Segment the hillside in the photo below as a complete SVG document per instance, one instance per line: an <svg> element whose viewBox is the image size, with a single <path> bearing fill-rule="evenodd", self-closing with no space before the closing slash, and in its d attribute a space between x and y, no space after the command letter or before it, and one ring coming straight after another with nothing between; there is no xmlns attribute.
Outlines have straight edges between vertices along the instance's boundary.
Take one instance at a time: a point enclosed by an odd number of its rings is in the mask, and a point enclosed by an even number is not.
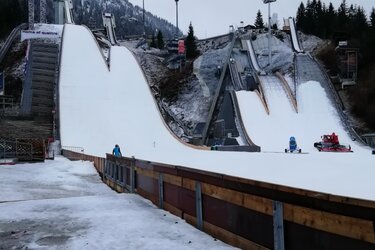
<svg viewBox="0 0 375 250"><path fill-rule="evenodd" d="M107 12L111 13L115 16L117 37L120 39L130 36L139 35L143 35L143 10L139 6L135 6L127 0L73 0L73 11L74 19L77 24L83 24L93 29L102 28L102 12ZM145 33L149 35L156 33L156 30L160 30L164 35L165 38L171 38L175 35L176 29L174 25L163 19L154 15L146 10L145 13ZM54 11L53 10L52 0L48 1L48 20L52 23Z"/></svg>

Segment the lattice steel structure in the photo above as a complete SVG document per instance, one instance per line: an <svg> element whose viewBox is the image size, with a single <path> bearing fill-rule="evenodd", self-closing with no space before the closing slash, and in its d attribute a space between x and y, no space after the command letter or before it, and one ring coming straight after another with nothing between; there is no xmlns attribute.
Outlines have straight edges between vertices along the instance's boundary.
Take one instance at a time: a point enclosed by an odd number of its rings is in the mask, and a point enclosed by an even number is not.
<svg viewBox="0 0 375 250"><path fill-rule="evenodd" d="M34 4L34 0L28 0L28 17L29 25L29 29L32 30L34 26L34 12L35 8Z"/></svg>
<svg viewBox="0 0 375 250"><path fill-rule="evenodd" d="M28 0L28 13L29 29L32 30L34 26L35 18L34 19L35 13L35 0ZM39 22L41 23L45 23L47 22L46 17L46 0L41 0L39 1L40 7L40 18Z"/></svg>
<svg viewBox="0 0 375 250"><path fill-rule="evenodd" d="M40 23L47 23L46 16L46 0L40 0Z"/></svg>

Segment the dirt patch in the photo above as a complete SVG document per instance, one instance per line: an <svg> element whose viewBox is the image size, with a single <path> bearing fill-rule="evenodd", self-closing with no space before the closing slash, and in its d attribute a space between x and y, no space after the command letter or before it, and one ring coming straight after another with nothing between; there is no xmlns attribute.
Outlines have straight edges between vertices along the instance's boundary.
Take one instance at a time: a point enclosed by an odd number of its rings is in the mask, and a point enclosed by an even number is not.
<svg viewBox="0 0 375 250"><path fill-rule="evenodd" d="M177 70L170 70L166 76L160 81L160 89L161 99L163 99L170 103L176 101L182 89L190 82L192 75L193 67L193 63L191 62L187 62L186 65L181 71Z"/></svg>

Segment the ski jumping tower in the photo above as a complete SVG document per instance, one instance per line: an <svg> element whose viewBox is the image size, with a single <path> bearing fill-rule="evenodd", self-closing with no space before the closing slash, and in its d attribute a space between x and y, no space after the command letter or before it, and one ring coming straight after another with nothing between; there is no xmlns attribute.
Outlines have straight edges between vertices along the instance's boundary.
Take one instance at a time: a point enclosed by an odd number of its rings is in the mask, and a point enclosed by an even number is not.
<svg viewBox="0 0 375 250"><path fill-rule="evenodd" d="M55 23L58 24L70 23L74 23L73 18L73 14L72 10L73 8L73 4L72 0L54 0L55 18Z"/></svg>
<svg viewBox="0 0 375 250"><path fill-rule="evenodd" d="M35 0L28 0L28 16L29 26L29 30L32 30L34 26L35 2ZM41 0L39 1L40 7L40 18L39 22L42 23L46 23L46 0Z"/></svg>

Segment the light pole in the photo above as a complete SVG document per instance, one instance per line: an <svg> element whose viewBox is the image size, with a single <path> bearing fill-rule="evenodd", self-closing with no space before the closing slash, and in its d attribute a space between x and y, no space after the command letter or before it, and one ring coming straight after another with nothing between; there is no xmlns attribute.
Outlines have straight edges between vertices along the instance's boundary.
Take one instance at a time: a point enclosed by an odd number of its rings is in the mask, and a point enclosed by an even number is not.
<svg viewBox="0 0 375 250"><path fill-rule="evenodd" d="M145 13L144 0L142 0L143 6L142 4L143 8L143 36L145 36Z"/></svg>
<svg viewBox="0 0 375 250"><path fill-rule="evenodd" d="M270 14L271 10L270 4L271 2L275 2L277 0L263 0L264 4L268 4L268 34L269 32L268 37L268 41L269 57L269 63L267 64L271 65L271 56L272 58L271 51L271 18Z"/></svg>
<svg viewBox="0 0 375 250"><path fill-rule="evenodd" d="M178 34L179 30L178 25L178 1L180 0L175 0L176 4L176 38L178 38Z"/></svg>

